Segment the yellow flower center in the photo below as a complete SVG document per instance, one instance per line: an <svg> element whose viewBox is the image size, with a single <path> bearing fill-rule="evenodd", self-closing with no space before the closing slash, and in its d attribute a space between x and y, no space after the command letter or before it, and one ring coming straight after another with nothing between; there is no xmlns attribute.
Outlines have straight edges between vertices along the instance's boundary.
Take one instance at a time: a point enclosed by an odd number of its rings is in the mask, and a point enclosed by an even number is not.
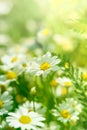
<svg viewBox="0 0 87 130"><path fill-rule="evenodd" d="M18 57L13 57L11 60L12 63L16 62L18 59Z"/></svg>
<svg viewBox="0 0 87 130"><path fill-rule="evenodd" d="M3 92L7 90L6 86L4 84L0 84L1 93L2 92Z"/></svg>
<svg viewBox="0 0 87 130"><path fill-rule="evenodd" d="M16 96L16 100L18 103L22 103L23 101L23 96L18 94Z"/></svg>
<svg viewBox="0 0 87 130"><path fill-rule="evenodd" d="M43 36L47 36L49 34L49 30L48 29L44 29L42 32Z"/></svg>
<svg viewBox="0 0 87 130"><path fill-rule="evenodd" d="M44 71L50 68L50 63L46 62L45 62L40 65L40 69Z"/></svg>
<svg viewBox="0 0 87 130"><path fill-rule="evenodd" d="M72 107L75 108L76 108L76 104L72 104Z"/></svg>
<svg viewBox="0 0 87 130"><path fill-rule="evenodd" d="M62 89L62 95L66 95L67 94L67 90L64 86Z"/></svg>
<svg viewBox="0 0 87 130"><path fill-rule="evenodd" d="M67 87L71 86L72 83L68 81L67 81L63 83L65 84L64 85Z"/></svg>
<svg viewBox="0 0 87 130"><path fill-rule="evenodd" d="M87 73L83 73L82 78L84 79L82 80L87 80Z"/></svg>
<svg viewBox="0 0 87 130"><path fill-rule="evenodd" d="M7 79L12 79L17 78L17 76L15 72L10 71L6 73L6 75Z"/></svg>
<svg viewBox="0 0 87 130"><path fill-rule="evenodd" d="M26 115L24 115L19 118L19 122L21 122L23 124L28 124L32 121L30 117Z"/></svg>
<svg viewBox="0 0 87 130"><path fill-rule="evenodd" d="M22 65L24 68L28 66L26 65L28 64L24 63Z"/></svg>
<svg viewBox="0 0 87 130"><path fill-rule="evenodd" d="M29 109L28 112L33 112L33 110L31 109Z"/></svg>
<svg viewBox="0 0 87 130"><path fill-rule="evenodd" d="M68 119L70 118L70 112L67 110L62 110L61 112L61 116Z"/></svg>
<svg viewBox="0 0 87 130"><path fill-rule="evenodd" d="M0 100L0 108L4 107L3 106L3 102L4 101Z"/></svg>
<svg viewBox="0 0 87 130"><path fill-rule="evenodd" d="M53 87L57 87L58 83L56 80L52 80L51 83L51 84Z"/></svg>

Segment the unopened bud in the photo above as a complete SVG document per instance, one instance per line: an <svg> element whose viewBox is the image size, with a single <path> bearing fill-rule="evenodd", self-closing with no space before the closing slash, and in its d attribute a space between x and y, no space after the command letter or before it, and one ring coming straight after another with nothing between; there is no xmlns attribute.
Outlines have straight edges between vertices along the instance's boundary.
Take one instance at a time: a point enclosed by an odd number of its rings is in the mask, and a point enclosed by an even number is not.
<svg viewBox="0 0 87 130"><path fill-rule="evenodd" d="M32 87L30 91L31 96L32 95L35 95L36 93L36 88L34 87Z"/></svg>

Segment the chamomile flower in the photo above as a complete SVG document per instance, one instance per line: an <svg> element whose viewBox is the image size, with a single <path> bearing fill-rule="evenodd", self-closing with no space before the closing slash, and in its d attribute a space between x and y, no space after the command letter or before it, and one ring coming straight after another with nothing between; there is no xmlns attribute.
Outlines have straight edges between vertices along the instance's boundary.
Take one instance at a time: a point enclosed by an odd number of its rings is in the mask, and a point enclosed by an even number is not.
<svg viewBox="0 0 87 130"><path fill-rule="evenodd" d="M18 55L14 54L10 55L12 54L8 55L5 55L1 57L1 61L3 65L2 64L1 68L6 71L14 68L15 67L19 67L17 66L21 64L19 63L24 63L24 62L26 58L27 57L23 54L16 54Z"/></svg>
<svg viewBox="0 0 87 130"><path fill-rule="evenodd" d="M58 120L64 123L70 122L74 121L75 123L79 118L79 114L80 114L82 109L82 105L77 102L77 101L72 98L68 98L60 104L59 105L57 109L53 110L53 115L57 117L57 121Z"/></svg>
<svg viewBox="0 0 87 130"><path fill-rule="evenodd" d="M44 113L45 113L46 109L47 108L43 107L41 103L33 102L35 103L27 101L23 104L23 107L27 108L29 111L33 111L35 106L35 112L36 110L39 114ZM20 107L22 107L21 105Z"/></svg>
<svg viewBox="0 0 87 130"><path fill-rule="evenodd" d="M51 83L50 83L53 88L53 90L54 92L57 97L60 96L65 96L69 91L69 93L72 92L73 88L69 86L73 85L72 84L71 80L69 78L63 77L62 78L60 77L58 78L56 78L51 81Z"/></svg>
<svg viewBox="0 0 87 130"><path fill-rule="evenodd" d="M17 77L17 76L16 72L12 71L7 71L6 75L6 79L11 80L18 78Z"/></svg>
<svg viewBox="0 0 87 130"><path fill-rule="evenodd" d="M39 114L35 112L31 111L29 113L29 110L27 108L21 107L17 110L16 111L15 113L11 112L7 114L9 115L6 119L10 127L11 126L15 128L21 128L21 130L32 130L30 129L34 130L37 130L38 127L43 127L44 125L43 121L46 119Z"/></svg>
<svg viewBox="0 0 87 130"><path fill-rule="evenodd" d="M26 44L25 46L22 44L21 48L19 44L16 45L15 45L9 48L8 51L9 54L18 54L16 55L21 54L25 54L27 50Z"/></svg>
<svg viewBox="0 0 87 130"><path fill-rule="evenodd" d="M60 86L59 82L58 81L56 77L55 79L53 79L50 83L53 88L53 90L54 94L58 97L59 96L65 96L66 95L68 91L66 87L64 86Z"/></svg>
<svg viewBox="0 0 87 130"><path fill-rule="evenodd" d="M57 66L60 62L60 59L57 58L57 56L54 56L52 57L50 52L47 52L46 54L39 58L36 58L31 64L31 73L35 74L37 76L43 75L43 77L46 77L48 73L52 72L50 71L55 71L59 69L59 67ZM30 73L30 70L29 71Z"/></svg>
<svg viewBox="0 0 87 130"><path fill-rule="evenodd" d="M42 29L37 33L37 38L39 42L42 42L46 40L50 35L50 30L46 28Z"/></svg>
<svg viewBox="0 0 87 130"><path fill-rule="evenodd" d="M4 85L5 83L7 87L8 86L11 80L12 81L13 81L17 79L17 73L14 71L9 70L4 73L6 74L1 75L0 78L2 81L3 83L4 81Z"/></svg>
<svg viewBox="0 0 87 130"><path fill-rule="evenodd" d="M82 105L81 104L77 102L78 101L73 99L75 98L67 98L66 101L70 106L71 107L77 112L78 112L78 115L82 110Z"/></svg>
<svg viewBox="0 0 87 130"><path fill-rule="evenodd" d="M65 77L60 78L60 76L57 80L57 82L58 82L60 86L70 87L72 84L72 82L69 78Z"/></svg>
<svg viewBox="0 0 87 130"><path fill-rule="evenodd" d="M55 95L58 97L62 96L66 96L68 92L68 89L67 88L62 86L59 86L55 88L54 91Z"/></svg>
<svg viewBox="0 0 87 130"><path fill-rule="evenodd" d="M12 96L10 96L8 92L5 92L1 94L0 92L0 115L6 114L11 108L12 110L12 105L13 101L12 100Z"/></svg>
<svg viewBox="0 0 87 130"><path fill-rule="evenodd" d="M0 82L0 89L1 93L2 93L6 91L10 92L14 89L13 88L9 86L10 81L5 78L7 77L3 76L0 76L0 80L3 80L1 81Z"/></svg>

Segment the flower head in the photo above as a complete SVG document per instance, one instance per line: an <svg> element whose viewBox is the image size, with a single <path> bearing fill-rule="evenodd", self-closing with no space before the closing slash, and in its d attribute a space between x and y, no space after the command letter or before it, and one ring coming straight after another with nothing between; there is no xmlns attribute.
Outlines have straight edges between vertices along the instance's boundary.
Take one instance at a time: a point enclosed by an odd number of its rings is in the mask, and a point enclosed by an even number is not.
<svg viewBox="0 0 87 130"><path fill-rule="evenodd" d="M38 126L41 127L45 126L43 125L45 124L41 121L44 121L46 119L39 114L35 112L31 111L30 110L30 113L28 109L24 107L20 107L18 110L17 109L15 113L11 112L7 114L9 115L6 119L10 127L11 126L15 128L21 128L21 130L32 130L30 129L35 130L36 130Z"/></svg>
<svg viewBox="0 0 87 130"><path fill-rule="evenodd" d="M50 71L55 71L59 69L59 67L57 66L60 62L60 59L57 58L57 56L53 56L53 58L50 53L51 52L48 52L40 58L36 58L31 64L31 72L35 74L37 76L41 75L46 76L47 76L48 73L50 73Z"/></svg>
<svg viewBox="0 0 87 130"><path fill-rule="evenodd" d="M63 78L58 78L57 81L58 82L60 86L70 87L72 84L71 80L70 79L66 77L61 77Z"/></svg>
<svg viewBox="0 0 87 130"><path fill-rule="evenodd" d="M50 35L51 33L49 29L45 28L43 29L42 29L37 33L37 37L38 41L42 42L46 40Z"/></svg>
<svg viewBox="0 0 87 130"><path fill-rule="evenodd" d="M23 54L14 54L10 55L5 55L1 57L2 67L2 69L6 71L14 68L19 66L20 64L24 63L24 62L26 58L27 57Z"/></svg>
<svg viewBox="0 0 87 130"><path fill-rule="evenodd" d="M35 109L39 114L47 112L46 111L46 107L44 105L43 107L41 103L34 102L35 108ZM33 111L34 109L33 102L26 101L23 105L24 106L19 106L22 107L27 108L29 112L30 111Z"/></svg>
<svg viewBox="0 0 87 130"><path fill-rule="evenodd" d="M80 114L82 109L82 105L77 102L77 101L72 98L67 98L67 99L60 104L59 104L58 108L53 110L53 114L57 117L58 120L64 123L75 121L76 122L79 118L79 114Z"/></svg>

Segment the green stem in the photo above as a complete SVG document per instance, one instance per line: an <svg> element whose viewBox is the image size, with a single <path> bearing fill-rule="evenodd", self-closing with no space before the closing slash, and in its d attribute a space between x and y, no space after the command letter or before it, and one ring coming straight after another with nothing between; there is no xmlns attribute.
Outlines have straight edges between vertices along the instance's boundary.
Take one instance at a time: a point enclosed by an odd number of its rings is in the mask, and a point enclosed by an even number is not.
<svg viewBox="0 0 87 130"><path fill-rule="evenodd" d="M33 97L33 109L35 113L35 104L34 95Z"/></svg>

